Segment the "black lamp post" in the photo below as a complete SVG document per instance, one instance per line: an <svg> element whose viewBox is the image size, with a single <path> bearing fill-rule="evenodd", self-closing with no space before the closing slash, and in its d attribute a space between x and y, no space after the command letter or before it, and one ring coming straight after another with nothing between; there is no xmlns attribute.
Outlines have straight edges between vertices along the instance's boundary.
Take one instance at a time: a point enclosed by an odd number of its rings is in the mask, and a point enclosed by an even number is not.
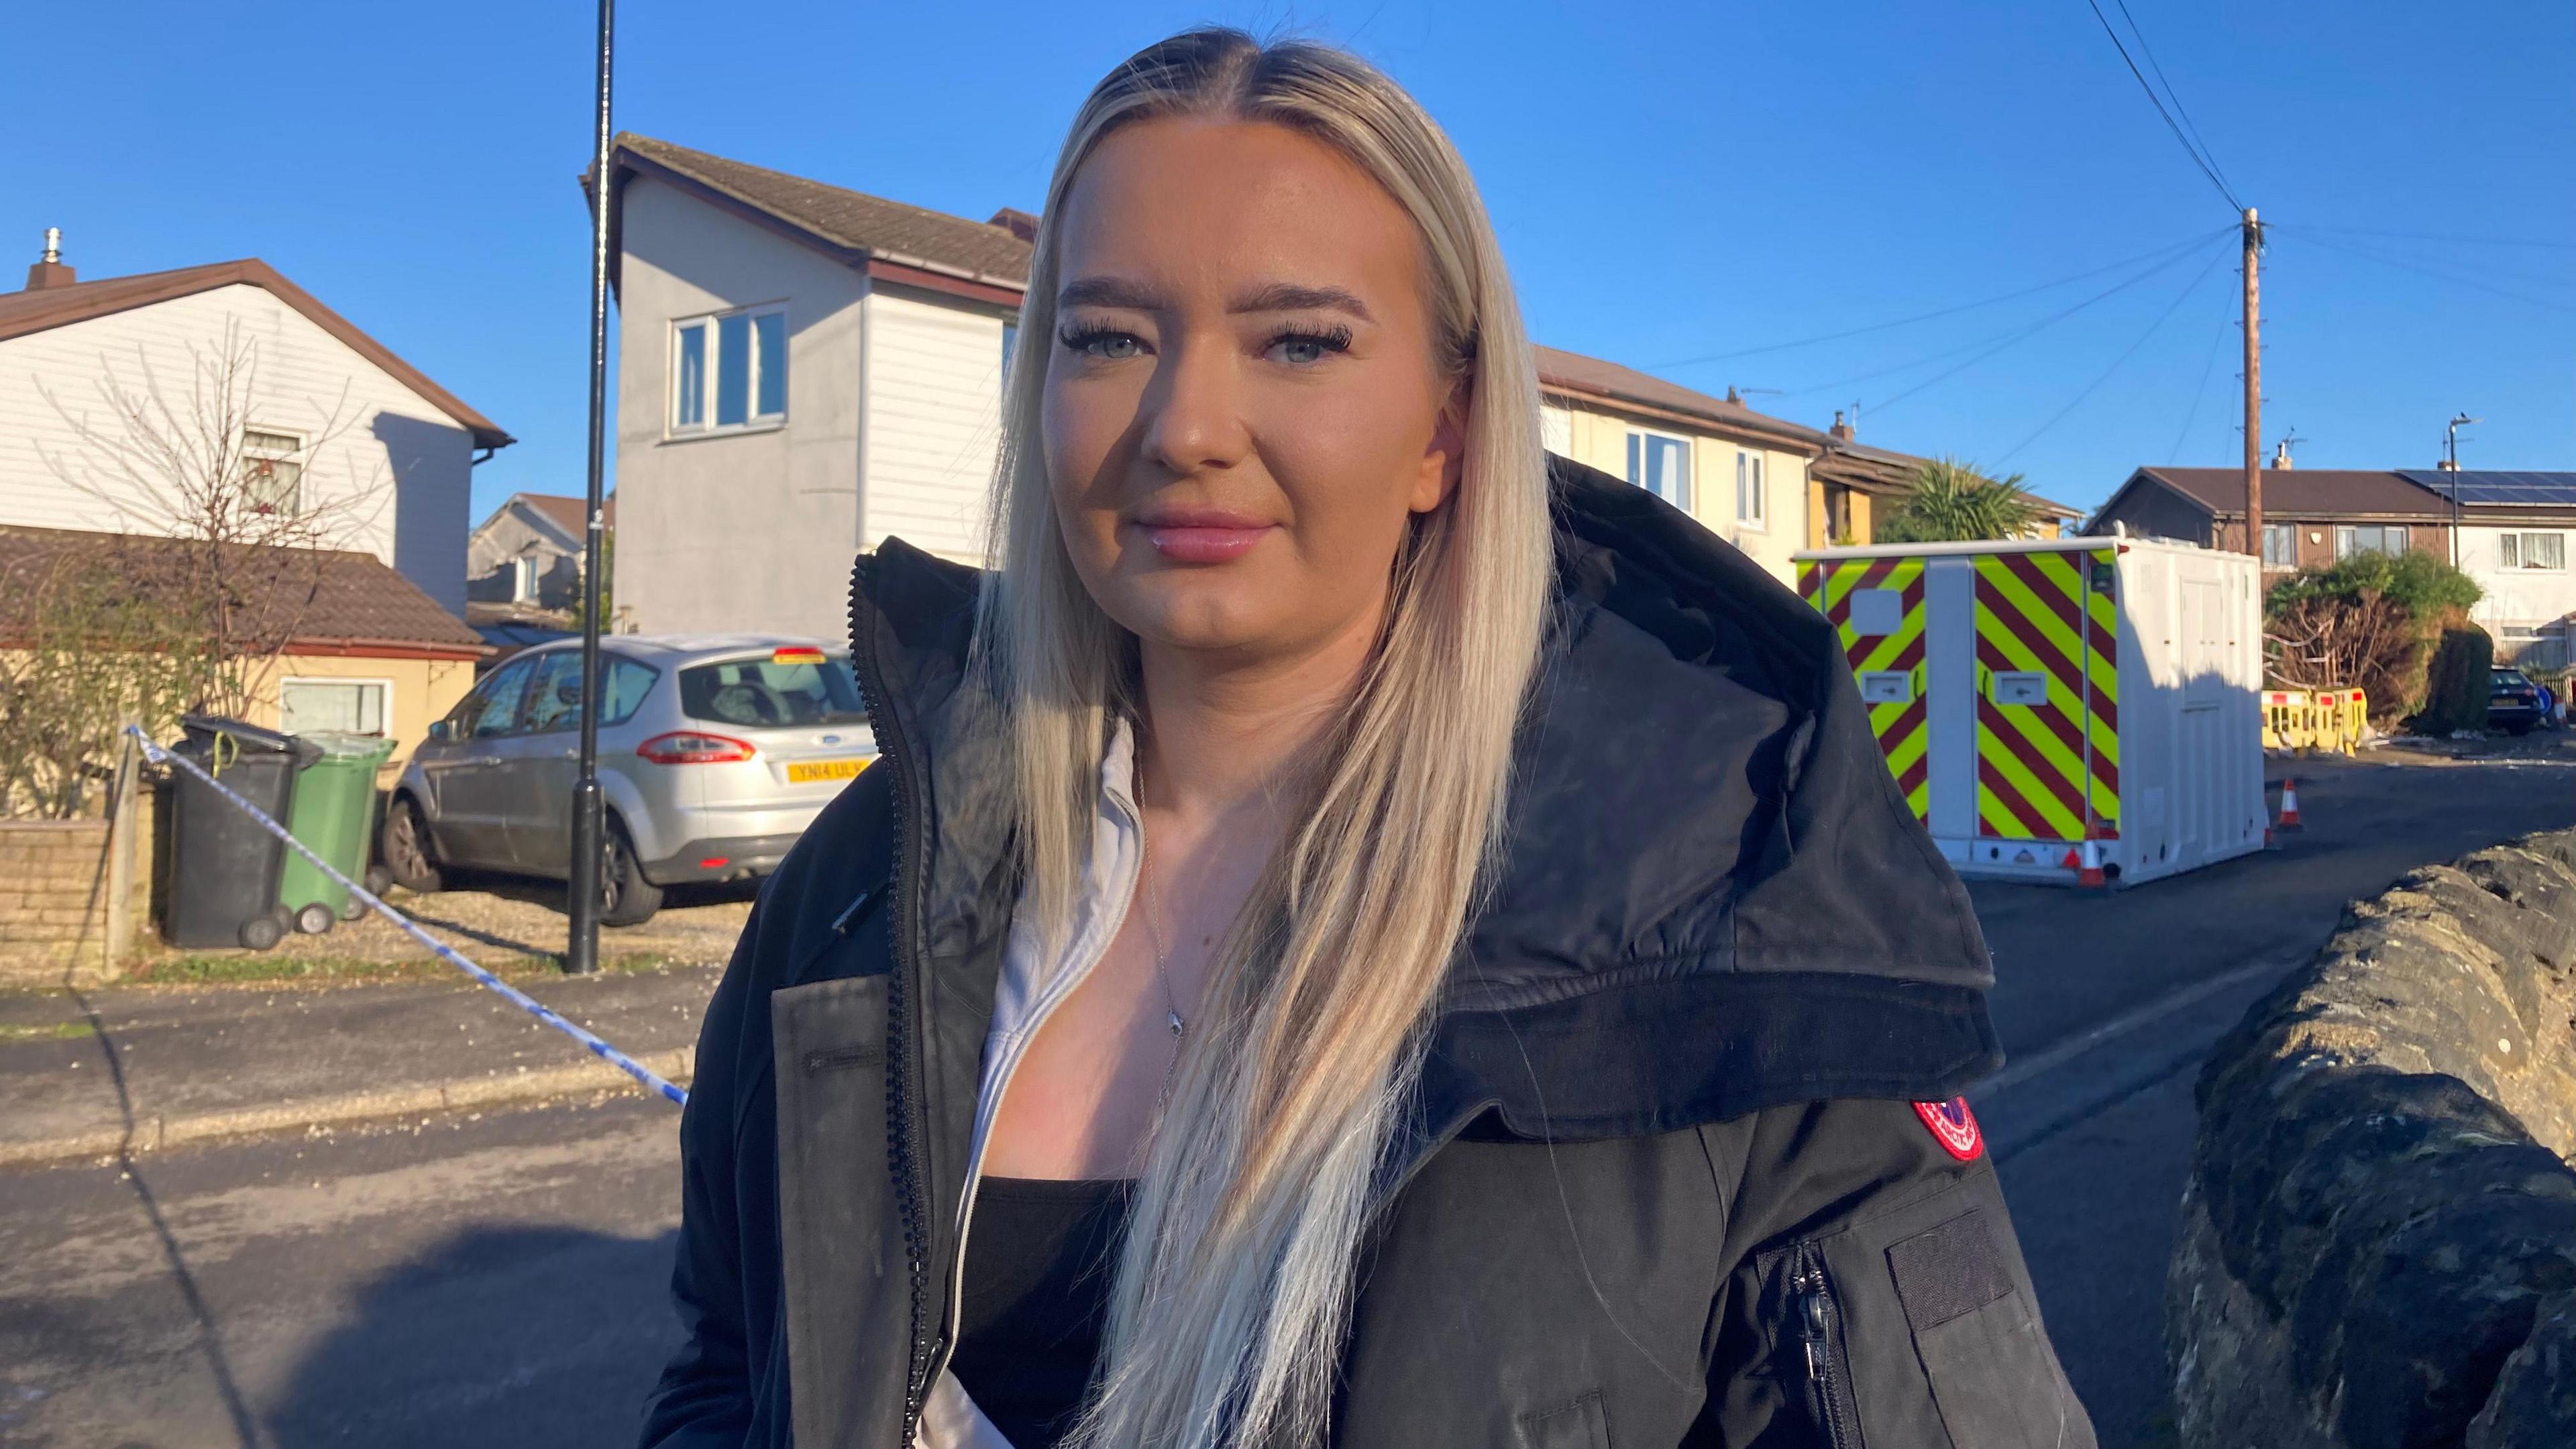
<svg viewBox="0 0 2576 1449"><path fill-rule="evenodd" d="M613 179L610 171L614 0L599 0L596 40L596 125L592 196L593 225L586 528L583 580L581 706L578 716L578 767L572 802L571 859L569 863L569 938L565 959L566 971L583 975L596 970L604 821L597 767L602 572L608 289Z"/></svg>

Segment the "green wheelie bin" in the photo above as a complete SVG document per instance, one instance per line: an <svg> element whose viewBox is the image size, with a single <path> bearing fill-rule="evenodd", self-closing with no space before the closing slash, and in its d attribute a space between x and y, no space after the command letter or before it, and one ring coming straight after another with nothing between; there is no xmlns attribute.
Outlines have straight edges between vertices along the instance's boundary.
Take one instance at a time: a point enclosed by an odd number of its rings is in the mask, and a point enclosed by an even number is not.
<svg viewBox="0 0 2576 1449"><path fill-rule="evenodd" d="M392 741L380 737L314 730L295 737L319 748L319 757L301 771L295 784L289 828L294 837L351 880L364 880L374 828L377 772L394 748ZM366 908L299 853L289 851L280 876L279 902L300 931L313 935L328 932L335 920L355 920Z"/></svg>

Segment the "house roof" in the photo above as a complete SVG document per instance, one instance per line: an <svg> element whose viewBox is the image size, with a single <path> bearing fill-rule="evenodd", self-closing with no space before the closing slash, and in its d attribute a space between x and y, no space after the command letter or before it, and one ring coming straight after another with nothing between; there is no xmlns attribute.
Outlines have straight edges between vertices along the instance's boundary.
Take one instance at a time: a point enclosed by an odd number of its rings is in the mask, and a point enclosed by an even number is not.
<svg viewBox="0 0 2576 1449"><path fill-rule="evenodd" d="M372 553L232 545L233 549L276 556L272 567L249 563L237 571L249 595L236 603L243 638L286 636L289 652L366 656L474 658L486 647L481 637ZM44 580L56 567L85 558L99 560L146 599L178 596L178 580L199 543L155 536L0 526L0 620L5 620L11 604L40 597Z"/></svg>
<svg viewBox="0 0 2576 1449"><path fill-rule="evenodd" d="M1744 405L1701 393L1616 363L1547 346L1533 346L1541 387L1710 423L1729 430L1753 434L1813 453L1823 449L1828 437L1820 431L1761 414Z"/></svg>
<svg viewBox="0 0 2576 1449"><path fill-rule="evenodd" d="M466 429L477 447L500 448L516 439L257 257L207 265L0 294L0 341L238 284L263 288L400 382Z"/></svg>
<svg viewBox="0 0 2576 1449"><path fill-rule="evenodd" d="M2048 498L2025 491L2023 496L2027 502L2038 508L2043 516L2065 520L2080 520L2087 516L2086 511Z"/></svg>
<svg viewBox="0 0 2576 1449"><path fill-rule="evenodd" d="M518 493L505 502L503 508L522 504L576 542L583 540L587 533L586 498L572 496ZM603 501L603 526L613 530L616 520L616 499L613 493Z"/></svg>
<svg viewBox="0 0 2576 1449"><path fill-rule="evenodd" d="M2456 490L2461 506L2470 509L2506 509L2521 512L2576 511L2576 472L2473 470L2401 470L2400 475L2448 500Z"/></svg>
<svg viewBox="0 0 2576 1449"><path fill-rule="evenodd" d="M1018 293L1025 289L1032 246L1008 226L972 220L767 169L629 132L615 137L617 170L653 176L798 237L852 264L880 261L963 278Z"/></svg>
<svg viewBox="0 0 2576 1449"><path fill-rule="evenodd" d="M2325 519L2339 517L2448 519L2449 507L2446 499L2394 472L2381 470L2265 469L2261 476L2266 515ZM2156 467L2139 469L2122 489L2122 493L2144 481L2162 485L2220 517L2240 517L2246 510L2246 494L2242 469ZM2116 493L2105 511L2119 500Z"/></svg>

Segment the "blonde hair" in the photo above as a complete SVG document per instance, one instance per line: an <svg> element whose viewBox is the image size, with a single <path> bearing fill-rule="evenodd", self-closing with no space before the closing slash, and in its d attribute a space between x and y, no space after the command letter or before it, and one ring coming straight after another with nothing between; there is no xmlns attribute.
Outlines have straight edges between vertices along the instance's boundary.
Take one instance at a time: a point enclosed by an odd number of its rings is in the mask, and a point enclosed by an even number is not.
<svg viewBox="0 0 2576 1449"><path fill-rule="evenodd" d="M1305 42L1259 43L1239 31L1202 28L1145 48L1099 83L1076 117L1047 190L1021 323L1030 338L1005 388L1002 452L991 513L998 574L980 606L977 668L1008 719L1027 902L1045 939L1061 942L1078 883L1111 719L1136 711L1132 638L1101 611L1074 574L1050 494L1038 423L1059 287L1056 225L1079 167L1110 131L1143 118L1189 115L1278 124L1326 143L1370 174L1411 216L1420 235L1436 365L1458 383L1466 417L1461 482L1443 506L1415 517L1397 559L1382 639L1301 785L1306 803L1223 945L1137 1191L1111 1297L1101 1382L1071 1440L1087 1449L1188 1449L1321 1442L1352 1292L1356 1250L1377 1203L1377 1179L1417 1077L1431 1005L1464 930L1503 823L1513 735L1539 652L1548 595L1550 532L1535 369L1492 227L1461 158L1417 102L1376 69L1344 51Z"/></svg>

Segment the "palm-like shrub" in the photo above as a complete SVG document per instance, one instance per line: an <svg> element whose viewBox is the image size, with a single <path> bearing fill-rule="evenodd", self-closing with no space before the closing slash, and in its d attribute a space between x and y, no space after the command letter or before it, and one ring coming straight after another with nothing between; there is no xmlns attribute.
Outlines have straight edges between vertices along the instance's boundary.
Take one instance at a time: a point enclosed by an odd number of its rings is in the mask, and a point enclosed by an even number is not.
<svg viewBox="0 0 2576 1449"><path fill-rule="evenodd" d="M2037 520L2039 509L2022 487L2021 473L1996 480L1969 464L1946 458L1924 463L1900 503L1881 519L1874 531L1879 543L1915 543L2011 539L2024 535Z"/></svg>

